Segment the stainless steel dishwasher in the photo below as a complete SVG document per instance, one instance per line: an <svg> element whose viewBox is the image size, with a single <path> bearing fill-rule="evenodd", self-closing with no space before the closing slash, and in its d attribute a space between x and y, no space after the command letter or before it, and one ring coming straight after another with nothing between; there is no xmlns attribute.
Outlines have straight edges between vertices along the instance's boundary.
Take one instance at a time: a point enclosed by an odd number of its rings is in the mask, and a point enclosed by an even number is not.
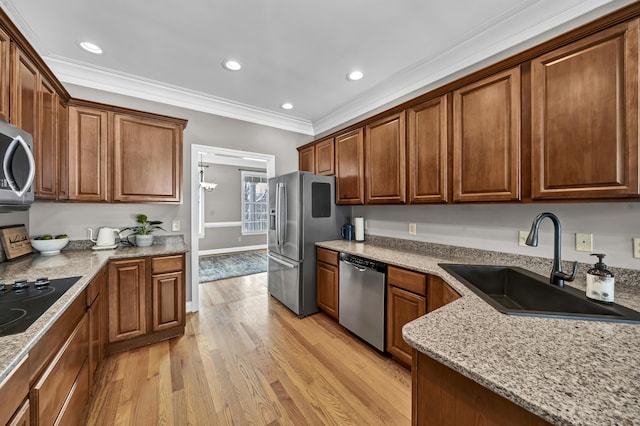
<svg viewBox="0 0 640 426"><path fill-rule="evenodd" d="M339 298L339 323L352 332L381 351L385 351L385 328L386 314L385 308L386 294L386 278L387 264L345 253L340 253Z"/></svg>

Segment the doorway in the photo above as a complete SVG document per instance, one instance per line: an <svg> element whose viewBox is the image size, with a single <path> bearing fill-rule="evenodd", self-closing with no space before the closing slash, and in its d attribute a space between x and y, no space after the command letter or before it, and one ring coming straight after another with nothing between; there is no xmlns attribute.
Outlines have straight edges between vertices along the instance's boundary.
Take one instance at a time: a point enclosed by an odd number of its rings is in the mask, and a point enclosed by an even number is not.
<svg viewBox="0 0 640 426"><path fill-rule="evenodd" d="M264 169L267 178L275 177L275 156L273 155L200 145L191 145L191 152L191 255L191 302L189 311L199 311L199 264L200 238L205 237L204 204L205 190L211 190L211 185L216 182L206 182L201 186L202 177L200 164L218 165ZM228 224L223 223L213 226L237 226L237 221L228 221ZM216 186L211 193L215 194Z"/></svg>

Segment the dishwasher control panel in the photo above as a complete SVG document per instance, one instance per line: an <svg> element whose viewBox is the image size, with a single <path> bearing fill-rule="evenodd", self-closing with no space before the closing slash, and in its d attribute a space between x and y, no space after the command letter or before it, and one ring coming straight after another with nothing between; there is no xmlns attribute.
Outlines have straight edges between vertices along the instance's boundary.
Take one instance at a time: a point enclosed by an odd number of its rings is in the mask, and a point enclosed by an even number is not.
<svg viewBox="0 0 640 426"><path fill-rule="evenodd" d="M387 265L385 263L353 255L346 253L340 253L340 260L344 262L349 264L374 270L380 272L386 272Z"/></svg>

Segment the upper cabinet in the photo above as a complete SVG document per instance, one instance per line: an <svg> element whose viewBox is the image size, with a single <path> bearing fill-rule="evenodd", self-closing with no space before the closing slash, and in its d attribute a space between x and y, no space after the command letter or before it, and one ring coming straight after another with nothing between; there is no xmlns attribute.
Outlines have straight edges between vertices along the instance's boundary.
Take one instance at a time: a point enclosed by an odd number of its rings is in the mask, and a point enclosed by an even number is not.
<svg viewBox="0 0 640 426"><path fill-rule="evenodd" d="M68 156L68 173L69 199L74 201L105 202L110 200L108 188L108 131L107 127L108 119L108 112L99 109L83 106L69 106Z"/></svg>
<svg viewBox="0 0 640 426"><path fill-rule="evenodd" d="M58 191L58 97L53 86L41 75L38 82L38 118L37 143L35 144L36 176L36 180L35 195L40 198L57 199Z"/></svg>
<svg viewBox="0 0 640 426"><path fill-rule="evenodd" d="M408 197L410 203L442 203L448 201L448 157L449 133L448 128L449 118L449 95L444 95L411 108L407 109L408 130L407 134L408 154Z"/></svg>
<svg viewBox="0 0 640 426"><path fill-rule="evenodd" d="M141 117L131 114L115 113L113 120L113 201L130 202L180 202L182 194L182 144L183 124L166 119Z"/></svg>
<svg viewBox="0 0 640 426"><path fill-rule="evenodd" d="M62 99L58 97L57 119L58 127L58 173L58 200L69 200L69 113L67 103Z"/></svg>
<svg viewBox="0 0 640 426"><path fill-rule="evenodd" d="M520 68L516 67L460 88L453 93L453 189L454 201L460 202L477 201L508 201L520 199Z"/></svg>
<svg viewBox="0 0 640 426"><path fill-rule="evenodd" d="M336 136L335 141L336 194L336 202L339 204L364 204L364 146L363 129L359 128L352 131Z"/></svg>
<svg viewBox="0 0 640 426"><path fill-rule="evenodd" d="M405 115L404 111L370 123L365 128L365 152L366 204L387 204L392 203L401 204L406 202L406 162Z"/></svg>
<svg viewBox="0 0 640 426"><path fill-rule="evenodd" d="M315 145L312 145L305 148L299 149L299 171L306 171L310 172L315 173Z"/></svg>
<svg viewBox="0 0 640 426"><path fill-rule="evenodd" d="M638 22L634 20L605 30L536 58L531 62L532 110L532 199L598 198L619 197L638 195Z"/></svg>
<svg viewBox="0 0 640 426"><path fill-rule="evenodd" d="M7 32L6 32L0 28L0 119L10 122L10 70L11 58L10 37Z"/></svg>
<svg viewBox="0 0 640 426"><path fill-rule="evenodd" d="M315 173L319 175L331 176L335 174L334 161L334 138L328 138L330 139L323 140L315 144Z"/></svg>
<svg viewBox="0 0 640 426"><path fill-rule="evenodd" d="M12 124L31 134L34 139L34 150L37 154L36 144L37 146L38 98L39 72L35 65L28 56L24 54L20 48L14 44L11 44L11 59L12 63L11 78L10 109L10 116Z"/></svg>

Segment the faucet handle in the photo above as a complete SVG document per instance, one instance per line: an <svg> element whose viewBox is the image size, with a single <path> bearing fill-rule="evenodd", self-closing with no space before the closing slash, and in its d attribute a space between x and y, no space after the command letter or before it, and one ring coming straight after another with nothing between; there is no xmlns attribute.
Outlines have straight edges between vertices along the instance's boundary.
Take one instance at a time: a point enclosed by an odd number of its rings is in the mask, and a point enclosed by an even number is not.
<svg viewBox="0 0 640 426"><path fill-rule="evenodd" d="M558 278L564 281L570 282L574 281L575 278L577 274L578 267L578 263L577 261L573 263L572 272L571 274L566 274L562 272L558 271L553 272L554 277Z"/></svg>

